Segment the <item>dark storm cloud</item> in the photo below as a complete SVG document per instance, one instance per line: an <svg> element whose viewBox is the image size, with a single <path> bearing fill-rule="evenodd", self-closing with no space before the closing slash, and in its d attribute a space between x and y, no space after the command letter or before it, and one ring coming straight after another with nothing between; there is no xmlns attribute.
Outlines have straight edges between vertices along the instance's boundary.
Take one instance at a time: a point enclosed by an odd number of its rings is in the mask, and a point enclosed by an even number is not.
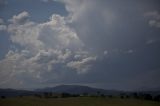
<svg viewBox="0 0 160 106"><path fill-rule="evenodd" d="M149 1L125 1L127 0L119 1L108 0L104 1L84 1L78 2L70 0L64 1L66 4L66 9L71 13L71 17L72 21L71 26L75 28L79 37L83 40L87 47L93 52L100 54L105 51L107 51L107 58L102 57L103 59L95 64L93 69L83 79L83 77L77 80L85 80L82 82L99 82L99 83L103 82L107 85L114 83L118 85L123 85L117 87L122 88L129 88L133 89L140 88L139 86L135 86L134 82L141 82L138 84L144 87L149 86L160 86L158 83L155 84L148 81L154 79L153 76L147 77L143 77L136 80L136 76L145 76L145 73L153 72L151 71L154 70L153 73L159 75L159 70L160 58L159 54L160 50L159 51L160 44L158 39L160 38L160 33L159 28L155 28L150 26L149 22L151 19L145 15L151 12L157 11L156 16L157 18L160 10L159 6L160 2L157 0ZM137 80L147 80L149 84L143 85L142 82ZM156 82L160 80L156 75L155 79L158 79L154 82ZM150 42L150 46L148 43L146 42ZM154 19L152 15L152 19Z"/></svg>
<svg viewBox="0 0 160 106"><path fill-rule="evenodd" d="M152 36L151 34L146 31L151 29L147 26L147 23L149 22L145 22L144 15L145 12L152 11L153 9L157 9L157 7L152 7L155 5L149 5L150 2L134 1L118 1L120 2L114 1L107 1L99 2L91 1L91 3L85 2L81 5L87 5L83 7L82 11L77 10L73 16L73 24L80 38L82 38L88 46L94 49L102 50L109 49L128 49L139 46L139 45L143 45L146 40L147 37ZM77 8L80 8L78 5ZM157 33L159 32L154 32Z"/></svg>

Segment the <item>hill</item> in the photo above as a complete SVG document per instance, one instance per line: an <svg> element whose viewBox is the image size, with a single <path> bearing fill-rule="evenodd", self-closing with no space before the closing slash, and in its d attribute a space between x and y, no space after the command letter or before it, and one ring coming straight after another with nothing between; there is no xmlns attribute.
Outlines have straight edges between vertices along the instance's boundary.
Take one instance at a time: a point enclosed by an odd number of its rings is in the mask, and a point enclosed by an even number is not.
<svg viewBox="0 0 160 106"><path fill-rule="evenodd" d="M10 97L21 96L21 95L26 96L32 95L36 92L32 91L23 90L9 89L0 89L0 96Z"/></svg>
<svg viewBox="0 0 160 106"><path fill-rule="evenodd" d="M41 94L45 92L61 93L78 94L82 94L86 93L90 95L94 94L98 94L99 92L99 94L110 95L115 96L119 95L118 96L122 94L128 95L132 95L134 92L118 91L119 90L108 90L96 88L88 87L89 86L75 85L58 85L60 86L52 87L48 87L34 90L34 91L25 90L9 89L0 89L0 96L12 97L15 96L22 96L20 95L27 96L37 94ZM160 89L158 92L158 90L156 91L134 91L138 93L147 94L151 94L153 96L160 95Z"/></svg>
<svg viewBox="0 0 160 106"><path fill-rule="evenodd" d="M40 89L36 89L35 91L42 92L50 92L61 93L66 92L64 93L77 94L81 94L86 93L91 94L95 94L99 93L107 95L117 95L123 93L123 91L112 90L108 90L96 88L88 87L89 86L75 85L58 85L60 86L53 87L49 87Z"/></svg>

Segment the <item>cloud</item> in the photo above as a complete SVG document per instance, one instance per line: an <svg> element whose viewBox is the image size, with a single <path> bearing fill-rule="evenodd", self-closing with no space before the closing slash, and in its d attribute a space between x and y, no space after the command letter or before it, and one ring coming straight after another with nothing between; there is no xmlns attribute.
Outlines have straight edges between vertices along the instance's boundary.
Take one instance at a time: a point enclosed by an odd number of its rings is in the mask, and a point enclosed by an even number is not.
<svg viewBox="0 0 160 106"><path fill-rule="evenodd" d="M153 29L149 29L144 22L144 13L152 8L156 8L157 2L153 7L153 1L146 2L138 1L121 1L105 0L101 1L95 0L55 0L53 1L64 3L64 5L62 5L55 10L56 13L61 12L64 16L53 14L47 21L38 23L30 20L30 15L27 11L14 15L10 20L8 24L7 29L13 48L0 62L0 67L3 71L0 72L0 76L5 76L1 86L15 86L11 82L18 84L26 84L28 81L28 86L32 83L37 86L41 83L46 84L46 82L54 83L77 82L85 83L88 82L100 83L104 82L104 86L107 83L117 83L119 88L123 86L125 81L129 83L129 79L134 78L137 74L146 72L152 68L158 67L159 57L158 45L157 47L158 42L151 46L145 45L147 39L157 39L159 34L158 30ZM157 27L158 17L159 11L154 13L150 13L145 17L152 26ZM65 10L63 12L63 6L65 6ZM36 18L37 14L33 17ZM64 14L68 12L68 15Z"/></svg>
<svg viewBox="0 0 160 106"><path fill-rule="evenodd" d="M104 55L107 55L108 53L108 51L106 49L104 52Z"/></svg>
<svg viewBox="0 0 160 106"><path fill-rule="evenodd" d="M53 0L40 0L45 3L52 1Z"/></svg>
<svg viewBox="0 0 160 106"><path fill-rule="evenodd" d="M11 40L12 42L17 44L23 47L26 47L28 49L32 49L36 50L41 48L43 45L43 43L39 40L38 39L39 28L37 28L35 23L33 22L29 22L22 25L16 24L15 23L8 25L8 31L11 35Z"/></svg>
<svg viewBox="0 0 160 106"><path fill-rule="evenodd" d="M6 27L8 26L4 25L5 24L3 19L1 17L0 19L0 31L4 31L8 28Z"/></svg>
<svg viewBox="0 0 160 106"><path fill-rule="evenodd" d="M75 0L77 1L71 0L61 0L61 2L65 3L66 9L69 13L68 19L69 17L70 19L70 21L75 22L79 22L84 21L84 22L88 21L89 23L87 24L90 24L90 21L94 22L93 21L95 18L95 16L93 20L86 20L88 16L89 17L96 15L94 14L97 13L99 19L103 19L100 21L103 21L105 25L106 24L113 24L113 22L115 18L115 14L108 8L104 5L102 4L107 4L107 2L102 2L90 0L84 1L86 0Z"/></svg>
<svg viewBox="0 0 160 106"><path fill-rule="evenodd" d="M17 80L15 77L15 75L18 75L24 71L18 68L21 68L18 66L21 66L21 63L24 61L25 57L24 59L23 54L19 54L12 51L9 51L8 54L7 53L5 59L1 60L0 63L0 69L1 69L0 73L0 77L1 83L0 81L0 86L3 86L3 84L7 84L14 83L11 85L15 84L18 85L16 84Z"/></svg>
<svg viewBox="0 0 160 106"><path fill-rule="evenodd" d="M0 24L4 24L4 21L1 17L0 20Z"/></svg>
<svg viewBox="0 0 160 106"><path fill-rule="evenodd" d="M78 73L83 73L87 72L90 68L91 67L90 63L94 62L96 59L96 57L86 57L88 58L84 58L80 60L76 61L72 61L68 63L67 62L67 66L73 69L77 70Z"/></svg>
<svg viewBox="0 0 160 106"><path fill-rule="evenodd" d="M149 33L145 34L143 33L146 33L143 14L150 8L151 5L147 2L132 1L132 2L127 1L117 2L112 1L108 0L102 1L90 0L84 1L86 0L59 0L66 5L65 6L65 7L69 14L67 18L69 19L71 25L69 26L74 27L74 28L77 33L77 34L81 40L85 43L87 47L92 49L95 52L104 52L104 50L112 51L116 49L126 50L130 48L137 47L146 43L144 39L145 39L151 35ZM145 17L150 18L148 19L152 22L149 23L153 25L151 26L159 27L159 23L158 19L159 15L159 12L155 12L153 13L147 13ZM146 6L148 9L142 9L143 6ZM135 6L131 5L135 3ZM151 21L152 19L156 21ZM143 28L143 30L139 29ZM128 8L128 10L125 9Z"/></svg>
<svg viewBox="0 0 160 106"><path fill-rule="evenodd" d="M86 45L87 47L92 49L95 52L99 52L99 51L103 52L106 48L109 51L113 49L122 49L126 48L126 44L128 46L133 45L130 43L136 43L132 41L134 41L136 37L133 37L127 29L129 28L134 29L133 33L138 29L132 28L128 24L132 24L133 24L133 28L135 23L129 23L130 22L128 16L131 16L130 12L126 11L122 5L120 2L108 1L104 1L86 0L88 1L82 0L75 0L77 1L71 0L60 0L65 4L66 10L67 10L69 14L67 18L69 19L70 23L69 25L72 27L72 25L79 36ZM122 41L125 40L122 38L126 38L127 40L126 42ZM121 5L120 4L117 8L117 3L118 5L120 3ZM130 10L133 12L136 10ZM130 5L130 2L126 2L129 3ZM127 24L125 24L123 23L127 23ZM92 39L90 40L87 39Z"/></svg>
<svg viewBox="0 0 160 106"><path fill-rule="evenodd" d="M160 22L157 20L150 20L149 23L150 26L154 26L155 27L160 28Z"/></svg>
<svg viewBox="0 0 160 106"><path fill-rule="evenodd" d="M24 25L18 25L14 22L8 26L8 31L14 36L11 36L11 40L15 43L19 44L22 46L24 46L30 49L34 49L33 48L36 50L47 48L58 48L62 49L67 48L71 49L77 48L83 46L83 44L78 37L74 30L73 30L66 25L64 18L58 15L53 15L48 22L37 24L28 20L28 22L23 24ZM21 16L22 13L21 13L17 16ZM53 41L54 39L54 43Z"/></svg>
<svg viewBox="0 0 160 106"><path fill-rule="evenodd" d="M10 19L10 23L7 28L8 33L10 34L10 38L13 44L15 44L14 50L10 50L6 55L5 58L0 61L0 69L2 70L0 73L0 77L3 78L4 83L1 85L8 85L9 82L14 79L15 81L16 82L20 80L19 84L25 84L27 80L28 81L39 83L52 79L59 79L63 71L61 70L67 70L69 73L72 69L77 70L79 71L74 71L78 73L85 72L89 71L92 65L92 62L96 60L96 59L93 54L88 51L84 48L84 44L73 29L68 26L66 22L65 17L59 16L61 15L53 14L50 18L50 20L42 23L36 23L30 20L29 19L29 13L27 12L22 12L21 14L15 15ZM80 55L80 58L75 58L76 55ZM17 47L16 45L20 46L21 47ZM52 75L49 77L47 76Z"/></svg>
<svg viewBox="0 0 160 106"><path fill-rule="evenodd" d="M158 11L153 11L145 13L145 16L152 17L158 20L159 18L160 20L160 15Z"/></svg>
<svg viewBox="0 0 160 106"><path fill-rule="evenodd" d="M129 52L127 53L131 53L135 52L131 49L127 51Z"/></svg>
<svg viewBox="0 0 160 106"><path fill-rule="evenodd" d="M15 24L22 24L28 21L29 15L29 13L25 11L23 11L23 12L17 15L15 15L11 18L13 19L8 20L11 22Z"/></svg>
<svg viewBox="0 0 160 106"><path fill-rule="evenodd" d="M0 31L4 31L8 28L7 27L6 25L0 25Z"/></svg>
<svg viewBox="0 0 160 106"><path fill-rule="evenodd" d="M149 22L148 22L151 27L155 27L160 28L160 13L157 11L151 11L153 12L149 12L145 13L145 17L149 18Z"/></svg>

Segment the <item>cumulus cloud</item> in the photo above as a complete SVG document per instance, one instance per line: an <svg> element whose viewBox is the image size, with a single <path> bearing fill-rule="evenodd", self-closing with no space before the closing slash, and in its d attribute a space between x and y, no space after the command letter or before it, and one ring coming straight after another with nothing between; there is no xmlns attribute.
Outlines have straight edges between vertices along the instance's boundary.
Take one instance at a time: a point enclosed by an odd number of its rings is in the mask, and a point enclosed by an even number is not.
<svg viewBox="0 0 160 106"><path fill-rule="evenodd" d="M108 53L108 51L106 49L104 52L104 55L107 55Z"/></svg>
<svg viewBox="0 0 160 106"><path fill-rule="evenodd" d="M6 25L0 25L0 31L4 31L8 28L7 27Z"/></svg>
<svg viewBox="0 0 160 106"><path fill-rule="evenodd" d="M58 15L53 15L52 17L51 15L50 21L43 23L37 24L33 22L29 21L28 22L23 24L24 25L18 25L14 22L8 26L8 31L12 34L11 39L14 43L17 43L30 49L36 49L36 50L48 48L58 48L62 49L67 48L71 49L76 48L83 46L83 44L78 37L75 31L68 27L65 22L64 17L62 17ZM19 17L22 13L18 15ZM13 19L14 18L10 19L13 20Z"/></svg>
<svg viewBox="0 0 160 106"><path fill-rule="evenodd" d="M0 24L4 24L4 21L1 17L0 20Z"/></svg>
<svg viewBox="0 0 160 106"><path fill-rule="evenodd" d="M6 27L8 26L4 25L5 24L3 19L1 17L0 19L0 31L4 31L8 28Z"/></svg>
<svg viewBox="0 0 160 106"><path fill-rule="evenodd" d="M17 15L15 15L12 17L13 18L8 21L15 23L13 24L22 24L28 21L29 15L29 13L25 11L23 11L23 12Z"/></svg>
<svg viewBox="0 0 160 106"><path fill-rule="evenodd" d="M67 66L72 68L76 70L77 70L78 73L84 73L86 72L90 69L91 65L89 64L96 60L96 57L86 57L88 58L84 58L80 60L76 61L72 61L68 63L67 62Z"/></svg>
<svg viewBox="0 0 160 106"><path fill-rule="evenodd" d="M1 60L0 63L0 67L1 71L0 72L0 76L1 84L5 83L3 84L7 83L7 84L11 82L17 84L14 82L17 82L16 78L15 80L15 75L17 75L23 72L23 68L22 71L19 66L21 66L21 64L25 59L23 55L24 54L19 54L12 51L9 51L8 54L7 53L5 59Z"/></svg>
<svg viewBox="0 0 160 106"><path fill-rule="evenodd" d="M160 28L160 13L157 11L151 11L153 12L149 12L145 13L145 15L148 19L149 17L149 22L148 22L150 26Z"/></svg>
<svg viewBox="0 0 160 106"><path fill-rule="evenodd" d="M29 13L27 12L23 12L19 14L14 16L10 19L10 23L8 26L7 30L10 35L11 41L15 44L21 46L21 48L15 47L15 50L10 50L4 59L0 61L0 68L2 71L0 72L0 76L5 76L2 78L6 77L3 81L7 80L6 76L10 77L8 80L8 82L12 80L12 79L17 80L21 80L20 84L24 84L25 80L32 80L40 83L40 82L48 80L51 78L57 78L61 72L61 68L68 71L72 69L76 70L77 73L86 72L91 68L92 64L92 62L96 60L96 59L93 54L89 52L84 49L84 44L78 36L76 32L71 28L67 25L65 18L59 15L54 14L51 16L49 21L41 23L36 23L30 20L29 19ZM52 75L52 77L47 77L48 75ZM79 55L79 59L77 56L75 55ZM20 77L24 75L24 78ZM15 78L20 78L18 79L13 79ZM50 73L48 74L45 73Z"/></svg>
<svg viewBox="0 0 160 106"><path fill-rule="evenodd" d="M45 3L52 1L53 0L40 0Z"/></svg>

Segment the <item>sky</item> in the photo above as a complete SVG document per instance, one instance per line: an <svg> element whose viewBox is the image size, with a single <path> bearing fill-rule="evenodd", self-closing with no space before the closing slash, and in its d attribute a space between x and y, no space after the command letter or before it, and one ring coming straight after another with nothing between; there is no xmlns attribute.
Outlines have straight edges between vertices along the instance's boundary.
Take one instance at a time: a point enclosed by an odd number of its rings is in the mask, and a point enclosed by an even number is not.
<svg viewBox="0 0 160 106"><path fill-rule="evenodd" d="M31 89L56 86L56 85L67 84L85 85L93 87L108 89L127 90L137 90L160 89L160 12L160 0L0 0L0 88Z"/></svg>

